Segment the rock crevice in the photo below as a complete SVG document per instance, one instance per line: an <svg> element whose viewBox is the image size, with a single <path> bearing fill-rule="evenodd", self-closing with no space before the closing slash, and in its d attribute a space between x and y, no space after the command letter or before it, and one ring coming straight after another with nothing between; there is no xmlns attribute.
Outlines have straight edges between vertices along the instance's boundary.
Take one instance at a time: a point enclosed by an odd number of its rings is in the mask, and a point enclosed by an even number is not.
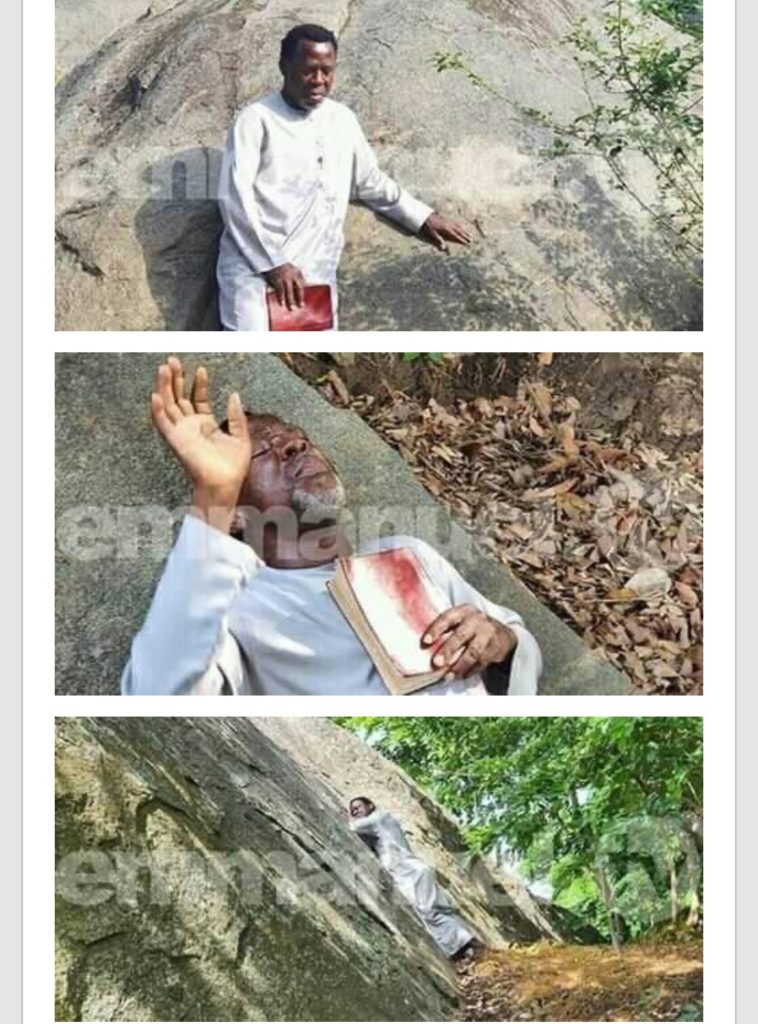
<svg viewBox="0 0 758 1024"><path fill-rule="evenodd" d="M295 762L286 743L273 740L274 728L257 720L161 718L81 719L59 719L56 748L56 1016L58 1020L449 1020L457 1003L456 977L376 860L348 828L341 802L322 782ZM501 944L526 933L535 938L548 933L534 902L523 890L519 909L513 904L510 919L490 914L489 930ZM327 721L289 719L291 726L316 743L328 733L332 752L344 745L343 758L355 757L354 738ZM378 792L408 786L393 767L366 748ZM440 868L452 858L451 835L427 831L422 854ZM461 869L453 891L469 913L481 902L481 877L467 882ZM238 779L251 754L268 769L243 788ZM420 803L410 792L403 821L411 831ZM479 905L474 924L481 931L486 924L487 908ZM200 783L187 787L187 773Z"/></svg>

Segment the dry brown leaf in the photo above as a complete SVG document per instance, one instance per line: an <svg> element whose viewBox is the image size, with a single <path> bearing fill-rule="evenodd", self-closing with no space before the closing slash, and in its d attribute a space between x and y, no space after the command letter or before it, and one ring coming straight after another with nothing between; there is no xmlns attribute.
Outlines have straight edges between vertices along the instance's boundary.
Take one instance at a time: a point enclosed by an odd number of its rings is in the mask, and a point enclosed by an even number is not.
<svg viewBox="0 0 758 1024"><path fill-rule="evenodd" d="M699 606L699 600L697 595L693 589L686 583L680 581L675 584L676 592L683 603L688 607L693 608Z"/></svg>
<svg viewBox="0 0 758 1024"><path fill-rule="evenodd" d="M564 510L573 516L580 516L592 511L592 505L586 499L579 495L570 492L557 496L556 503Z"/></svg>
<svg viewBox="0 0 758 1024"><path fill-rule="evenodd" d="M342 404L349 404L350 400L350 394L344 382L335 369L331 369L327 375L327 379L334 389Z"/></svg>
<svg viewBox="0 0 758 1024"><path fill-rule="evenodd" d="M549 420L552 410L552 395L549 389L545 385L540 382L529 382L528 387L529 395L536 410L545 418Z"/></svg>
<svg viewBox="0 0 758 1024"><path fill-rule="evenodd" d="M610 532L602 532L597 538L596 544L598 549L603 556L603 557L608 558L615 549L616 545L616 538L614 534Z"/></svg>
<svg viewBox="0 0 758 1024"><path fill-rule="evenodd" d="M574 477L546 488L534 489L530 489L524 492L521 497L526 501L538 501L547 499L570 491L575 487L579 479Z"/></svg>
<svg viewBox="0 0 758 1024"><path fill-rule="evenodd" d="M537 470L537 475L544 476L557 472L561 472L567 468L571 461L570 459L564 456L556 456Z"/></svg>
<svg viewBox="0 0 758 1024"><path fill-rule="evenodd" d="M541 365L550 366L553 361L553 353L538 353L537 356L538 363Z"/></svg>
<svg viewBox="0 0 758 1024"><path fill-rule="evenodd" d="M635 602L640 599L636 591L626 588L618 588L609 591L606 597L607 601L624 603L629 602Z"/></svg>
<svg viewBox="0 0 758 1024"><path fill-rule="evenodd" d="M478 397L473 400L473 408L483 417L491 417L493 413L493 408L492 403L487 399L482 397Z"/></svg>
<svg viewBox="0 0 758 1024"><path fill-rule="evenodd" d="M565 421L557 427L556 432L559 440L566 455L573 457L578 456L580 450L575 438L575 431L573 425Z"/></svg>
<svg viewBox="0 0 758 1024"><path fill-rule="evenodd" d="M626 589L633 590L642 600L649 600L663 596L671 589L671 579L668 573L661 567L654 566L639 570L626 582Z"/></svg>
<svg viewBox="0 0 758 1024"><path fill-rule="evenodd" d="M506 529L522 540L528 540L533 534L533 530L529 527L519 523L510 523L506 525Z"/></svg>

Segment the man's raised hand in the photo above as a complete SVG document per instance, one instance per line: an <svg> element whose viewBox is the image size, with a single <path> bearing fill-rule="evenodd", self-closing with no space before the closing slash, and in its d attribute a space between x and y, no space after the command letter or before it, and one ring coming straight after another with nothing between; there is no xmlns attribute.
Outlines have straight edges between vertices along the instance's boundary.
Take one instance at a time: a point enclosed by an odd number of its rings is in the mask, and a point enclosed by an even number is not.
<svg viewBox="0 0 758 1024"><path fill-rule="evenodd" d="M193 485L192 509L195 514L226 532L230 525L241 487L250 464L252 446L244 412L238 393L233 393L228 400L227 412L229 434L222 431L213 415L208 399L208 375L204 367L198 368L193 380L190 397L185 396L184 370L179 358L171 357L158 370L156 389L151 396L151 415L156 428L182 464Z"/></svg>
<svg viewBox="0 0 758 1024"><path fill-rule="evenodd" d="M463 245L469 245L472 241L472 235L462 222L456 221L434 212L427 219L421 229L421 234L427 237L440 251L447 251L447 242L451 241Z"/></svg>

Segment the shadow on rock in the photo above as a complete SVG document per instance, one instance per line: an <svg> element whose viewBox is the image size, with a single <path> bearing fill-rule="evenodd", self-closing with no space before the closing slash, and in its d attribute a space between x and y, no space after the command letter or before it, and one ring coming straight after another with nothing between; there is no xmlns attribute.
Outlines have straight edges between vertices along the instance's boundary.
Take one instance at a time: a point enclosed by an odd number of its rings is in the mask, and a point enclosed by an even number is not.
<svg viewBox="0 0 758 1024"><path fill-rule="evenodd" d="M678 263L659 230L644 231L612 201L595 177L583 170L580 164L570 162L555 179L561 190L536 201L532 207L533 220L525 228L525 235L539 251L558 282L588 298L604 311L612 329L702 330L702 290L696 279L702 268L693 264L691 273ZM578 330L587 325L576 324Z"/></svg>
<svg viewBox="0 0 758 1024"><path fill-rule="evenodd" d="M341 321L343 328L361 330L622 330L702 330L702 289L697 279L701 268L693 264L691 273L678 264L661 233L641 227L580 163L565 164L549 189L519 212L518 218L503 206L493 205L475 217L481 235L468 250L453 246L446 255L411 242L405 252L390 242L377 244L364 227L364 241L351 241L346 247L341 278Z"/></svg>
<svg viewBox="0 0 758 1024"><path fill-rule="evenodd" d="M357 260L342 273L340 280L341 328L357 330L412 330L435 331L460 330L539 330L545 326L538 307L531 297L532 285L527 279L514 273L507 285L484 267L471 262L465 253L432 254L417 247L405 257L392 252L384 259Z"/></svg>
<svg viewBox="0 0 758 1024"><path fill-rule="evenodd" d="M139 208L135 222L135 232L142 248L150 290L163 316L166 330L219 330L219 323L215 272L222 224L217 204L217 188L222 156L220 149L197 148L181 151L151 166L145 175L151 186L152 196Z"/></svg>

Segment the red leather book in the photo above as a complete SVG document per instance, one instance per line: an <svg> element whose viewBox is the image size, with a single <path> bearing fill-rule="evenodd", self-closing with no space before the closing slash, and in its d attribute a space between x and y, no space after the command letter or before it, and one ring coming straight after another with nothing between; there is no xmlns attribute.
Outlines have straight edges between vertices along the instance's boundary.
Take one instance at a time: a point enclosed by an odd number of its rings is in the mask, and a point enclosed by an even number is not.
<svg viewBox="0 0 758 1024"><path fill-rule="evenodd" d="M427 627L450 606L445 596L426 574L414 552L403 547L373 554L338 559L334 578L327 583L327 588L359 638L391 693L408 694L440 680L447 670L432 668L431 659L443 640L430 647L425 647L421 640Z"/></svg>
<svg viewBox="0 0 758 1024"><path fill-rule="evenodd" d="M305 287L305 300L303 306L290 309L284 304L280 304L275 292L271 289L267 293L267 301L270 331L316 331L331 330L334 325L330 285L311 285Z"/></svg>

